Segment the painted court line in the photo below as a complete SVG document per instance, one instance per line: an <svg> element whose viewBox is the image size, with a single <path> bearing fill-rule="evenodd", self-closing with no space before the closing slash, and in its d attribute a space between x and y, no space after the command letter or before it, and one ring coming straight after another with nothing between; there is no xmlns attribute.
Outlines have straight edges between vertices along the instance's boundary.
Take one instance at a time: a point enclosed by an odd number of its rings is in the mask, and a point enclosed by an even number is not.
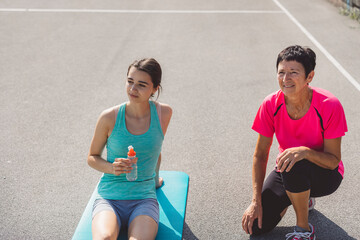
<svg viewBox="0 0 360 240"><path fill-rule="evenodd" d="M283 14L283 11L259 10L123 10L101 9L48 9L26 8L0 8L0 12L45 12L68 13L130 13L128 14L135 13L140 13L171 14L264 14L268 13Z"/></svg>
<svg viewBox="0 0 360 240"><path fill-rule="evenodd" d="M274 14L278 14L285 13L300 29L310 40L314 45L320 49L320 50L333 64L345 77L349 82L353 84L358 91L360 91L360 85L342 66L314 37L305 27L301 25L293 15L277 0L272 1L283 11L259 10L122 10L100 9L47 9L25 8L0 8L0 12L34 12L69 13L117 13L134 14L142 13L157 14L263 14L267 13Z"/></svg>
<svg viewBox="0 0 360 240"><path fill-rule="evenodd" d="M311 33L307 31L305 27L301 25L293 15L282 5L277 1L279 0L273 0L278 6L300 29L311 41L314 45L320 49L320 50L333 64L345 77L350 83L352 83L357 90L360 91L360 84L351 76L349 72L347 72L337 60L319 43Z"/></svg>

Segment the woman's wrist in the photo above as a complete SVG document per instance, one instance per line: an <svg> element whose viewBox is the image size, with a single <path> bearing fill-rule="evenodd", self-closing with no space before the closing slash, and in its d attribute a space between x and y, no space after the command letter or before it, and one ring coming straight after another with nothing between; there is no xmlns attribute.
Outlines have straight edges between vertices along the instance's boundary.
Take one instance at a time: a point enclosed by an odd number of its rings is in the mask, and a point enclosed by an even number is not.
<svg viewBox="0 0 360 240"><path fill-rule="evenodd" d="M261 204L261 195L259 196L253 196L252 201L252 203L258 205L256 204Z"/></svg>
<svg viewBox="0 0 360 240"><path fill-rule="evenodd" d="M304 155L303 159L305 159L309 160L311 153L311 149L307 147L303 147L304 151L303 149Z"/></svg>

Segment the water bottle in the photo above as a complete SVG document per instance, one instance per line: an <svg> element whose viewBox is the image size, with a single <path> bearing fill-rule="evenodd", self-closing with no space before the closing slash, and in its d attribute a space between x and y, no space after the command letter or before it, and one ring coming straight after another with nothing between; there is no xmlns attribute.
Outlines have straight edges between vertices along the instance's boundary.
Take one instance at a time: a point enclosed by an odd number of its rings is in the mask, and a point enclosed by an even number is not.
<svg viewBox="0 0 360 240"><path fill-rule="evenodd" d="M133 162L132 167L133 168L130 173L126 173L126 177L128 181L135 181L137 178L137 165L138 164L134 163ZM128 148L128 150L129 150L127 155L128 159L132 159L136 157L136 152L134 150L133 146L130 145Z"/></svg>

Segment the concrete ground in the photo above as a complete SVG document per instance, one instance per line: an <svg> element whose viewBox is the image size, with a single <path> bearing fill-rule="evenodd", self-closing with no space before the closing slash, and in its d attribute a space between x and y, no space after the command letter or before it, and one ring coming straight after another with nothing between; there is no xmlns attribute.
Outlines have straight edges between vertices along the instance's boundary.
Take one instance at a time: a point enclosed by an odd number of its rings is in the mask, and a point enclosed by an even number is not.
<svg viewBox="0 0 360 240"><path fill-rule="evenodd" d="M257 136L251 129L252 122L260 104L265 96L278 89L275 70L276 55L287 46L297 44L310 46L318 54L316 74L312 85L329 90L340 99L345 110L349 130L342 142L342 156L345 166L345 178L339 189L330 196L317 199L316 209L310 215L310 221L317 228L317 239L360 239L359 171L360 113L360 88L356 87L360 80L360 23L338 14L338 9L325 0L265 0L193 1L189 0L85 1L6 0L0 2L0 147L0 239L70 239L93 190L101 174L87 165L86 158L96 121L102 110L127 100L124 88L127 67L133 60L144 57L154 57L161 63L163 70L163 92L158 100L171 105L174 112L163 147L161 169L183 171L189 174L190 180L184 239L250 239L242 230L241 218L251 199L251 174L252 156ZM284 239L285 234L292 231L295 220L294 210L290 209L277 228L267 235L251 239ZM268 170L273 169L277 146L275 140L270 155Z"/></svg>

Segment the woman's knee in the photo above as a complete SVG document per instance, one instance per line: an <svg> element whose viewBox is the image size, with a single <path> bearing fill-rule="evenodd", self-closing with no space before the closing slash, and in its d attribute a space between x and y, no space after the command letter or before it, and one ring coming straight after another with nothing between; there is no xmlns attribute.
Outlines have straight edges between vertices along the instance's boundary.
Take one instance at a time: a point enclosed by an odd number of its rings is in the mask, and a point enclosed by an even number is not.
<svg viewBox="0 0 360 240"><path fill-rule="evenodd" d="M117 238L118 237L114 235L110 232L100 232L94 233L93 231L93 240L116 240Z"/></svg>
<svg viewBox="0 0 360 240"><path fill-rule="evenodd" d="M146 215L141 215L134 218L129 225L128 234L129 239L134 240L154 240L157 234L158 229L158 225L155 220L151 217Z"/></svg>
<svg viewBox="0 0 360 240"><path fill-rule="evenodd" d="M108 211L104 211L97 213L94 217L92 223L92 231L93 239L96 240L112 240L112 239L116 240L119 233L120 228L118 223L117 222L117 218L114 212Z"/></svg>
<svg viewBox="0 0 360 240"><path fill-rule="evenodd" d="M259 235L264 234L271 231L272 230L276 227L282 218L281 213L283 212L274 211L265 209L265 211L263 211L262 222L262 226L263 227L259 228L258 223L258 219L255 219L253 223L253 229L252 227L253 235Z"/></svg>
<svg viewBox="0 0 360 240"><path fill-rule="evenodd" d="M311 169L311 164L308 160L304 159L304 160L297 162L289 172L282 172L281 174L283 181L284 186L287 191L296 193L301 192L308 191L311 187L310 178L311 180L310 173L311 175L310 167Z"/></svg>

